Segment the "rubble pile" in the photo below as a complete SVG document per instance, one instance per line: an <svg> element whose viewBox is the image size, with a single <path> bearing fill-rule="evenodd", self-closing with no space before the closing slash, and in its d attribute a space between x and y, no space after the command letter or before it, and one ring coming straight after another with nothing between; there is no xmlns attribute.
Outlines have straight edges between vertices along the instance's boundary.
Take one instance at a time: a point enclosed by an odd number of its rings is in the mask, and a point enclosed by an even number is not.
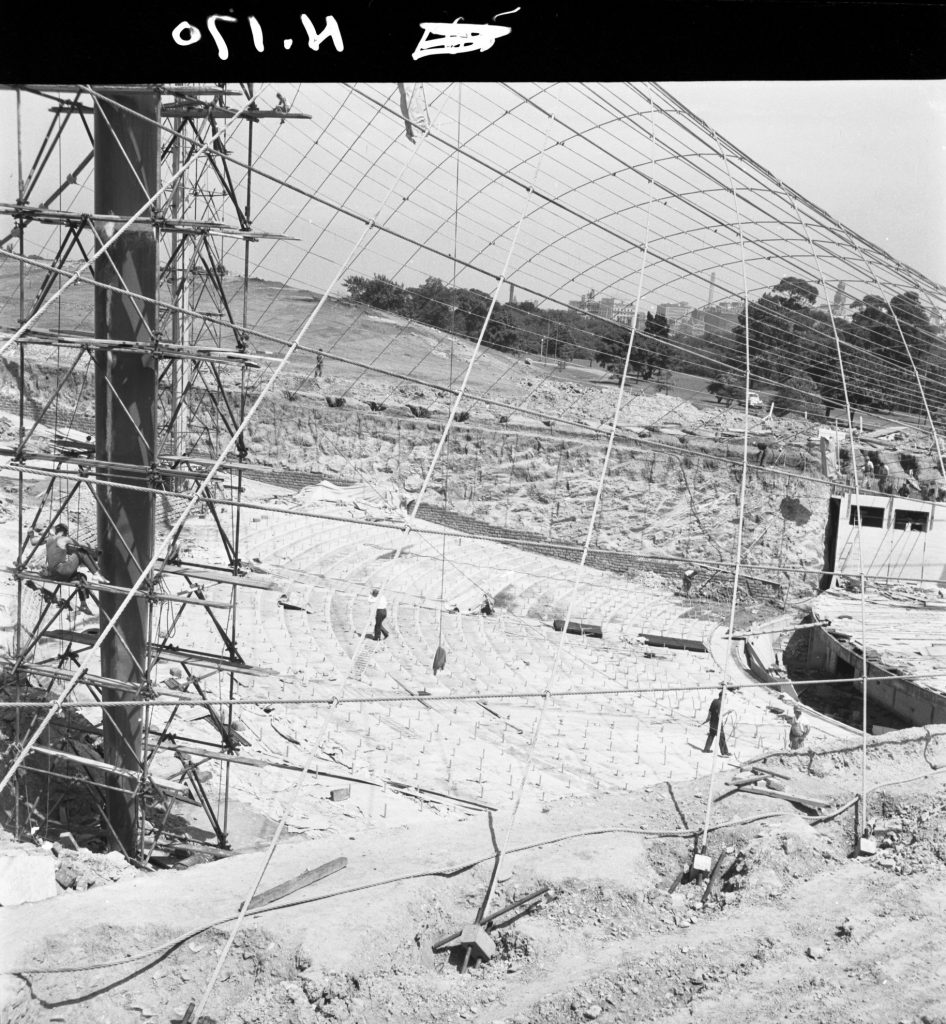
<svg viewBox="0 0 946 1024"><path fill-rule="evenodd" d="M940 797L937 801L902 805L885 809L885 817L876 822L873 835L877 843L877 853L871 860L873 867L899 875L908 875L946 869L946 797Z"/></svg>
<svg viewBox="0 0 946 1024"><path fill-rule="evenodd" d="M118 881L124 878L135 877L139 872L126 861L123 855L115 851L104 854L98 854L86 849L68 849L60 843L52 843L52 850L57 858L55 877L57 883L62 890L75 890L80 892L98 886Z"/></svg>

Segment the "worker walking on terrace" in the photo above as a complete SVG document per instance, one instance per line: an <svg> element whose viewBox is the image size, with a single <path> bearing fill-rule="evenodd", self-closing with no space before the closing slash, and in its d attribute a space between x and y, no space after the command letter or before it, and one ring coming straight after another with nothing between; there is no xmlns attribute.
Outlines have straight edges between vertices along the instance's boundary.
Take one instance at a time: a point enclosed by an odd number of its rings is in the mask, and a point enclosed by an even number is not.
<svg viewBox="0 0 946 1024"><path fill-rule="evenodd" d="M372 596L376 598L375 605L375 624L373 637L375 641L380 641L382 633L386 640L390 634L383 624L387 614L387 610L386 597L380 592L379 588L372 589Z"/></svg>
<svg viewBox="0 0 946 1024"><path fill-rule="evenodd" d="M68 528L63 524L56 524L52 534L46 539L46 553L47 573L54 579L62 581L78 581L77 591L80 599L80 612L84 614L92 614L87 602L90 592L84 585L87 577L84 573L79 571L80 566L88 572L90 578L97 582L103 583L108 582L99 571L91 550L69 537Z"/></svg>
<svg viewBox="0 0 946 1024"><path fill-rule="evenodd" d="M724 756L729 756L729 751L726 741L725 735L720 722L720 715L724 688L721 688L719 694L711 701L706 719L703 724L709 723L709 730L703 752L711 752L717 731L719 735L719 751Z"/></svg>
<svg viewBox="0 0 946 1024"><path fill-rule="evenodd" d="M810 731L810 726L801 724L802 709L800 705L796 705L794 709L794 717L791 723L789 734L789 743L790 749L795 750L799 749L803 746Z"/></svg>

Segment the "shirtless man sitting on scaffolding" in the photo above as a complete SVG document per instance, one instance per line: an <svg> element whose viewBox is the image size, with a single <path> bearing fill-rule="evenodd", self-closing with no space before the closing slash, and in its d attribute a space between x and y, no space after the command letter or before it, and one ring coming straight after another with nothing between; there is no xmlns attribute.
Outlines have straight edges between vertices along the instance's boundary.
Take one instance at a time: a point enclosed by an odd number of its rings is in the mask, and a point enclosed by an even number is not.
<svg viewBox="0 0 946 1024"><path fill-rule="evenodd" d="M46 559L48 575L55 580L78 582L77 591L81 602L79 610L82 614L92 614L87 602L90 592L84 585L88 576L95 581L101 583L108 582L100 572L90 549L69 537L68 528L63 524L56 524L52 534L46 539ZM80 565L84 571L80 571Z"/></svg>

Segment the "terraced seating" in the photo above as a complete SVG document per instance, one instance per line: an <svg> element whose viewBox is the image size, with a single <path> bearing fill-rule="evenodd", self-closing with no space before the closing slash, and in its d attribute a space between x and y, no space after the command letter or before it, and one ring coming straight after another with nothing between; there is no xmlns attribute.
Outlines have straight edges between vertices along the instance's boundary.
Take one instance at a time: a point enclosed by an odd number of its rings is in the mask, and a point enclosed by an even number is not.
<svg viewBox="0 0 946 1024"><path fill-rule="evenodd" d="M554 632L549 617L528 614L533 607L565 609L571 598L578 565L493 542L452 533L414 535L396 561L391 557L401 541L400 532L368 522L302 518L276 510L251 514L241 534L241 555L269 573L275 589L236 588L239 649L246 662L273 668L269 678L240 677L237 695L253 699L330 699L342 693L366 703L245 706L237 712L257 756L301 766L321 741L320 766L376 782L370 807L385 814L385 781L505 806L514 799L531 752L532 766L526 786L527 799L549 800L563 793L640 787L661 779L690 777L709 770L702 723L713 691L684 690L688 686L715 687L723 675L709 654L643 648L631 641L642 631L707 639L715 624L682 617L687 609L666 583L646 586L632 578L591 568L582 569L571 617L603 623L604 640ZM784 744L784 726L767 712L764 693L733 694L728 725L731 746L741 757ZM270 770L232 768L232 792L267 815L279 812ZM204 610L191 608L181 616L172 642L199 649L220 650L220 639ZM325 785L307 786L294 805L292 823L299 828L321 828ZM390 638L380 644L362 635L373 627L372 583L382 585L388 598ZM495 616L450 613L449 607L474 608L484 591L499 599ZM434 677L431 662L438 642L448 651L445 669ZM289 610L278 602L281 592L290 590L303 610ZM542 698L548 689L589 691L586 695ZM499 691L519 696L482 699ZM439 702L438 694L468 699ZM532 750L533 731L541 718L541 727Z"/></svg>

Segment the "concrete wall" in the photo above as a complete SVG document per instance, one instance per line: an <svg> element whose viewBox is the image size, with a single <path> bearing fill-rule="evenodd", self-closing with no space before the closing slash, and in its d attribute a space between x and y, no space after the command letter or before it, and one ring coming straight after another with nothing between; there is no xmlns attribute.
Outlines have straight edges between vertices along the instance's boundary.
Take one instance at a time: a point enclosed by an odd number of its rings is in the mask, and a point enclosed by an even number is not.
<svg viewBox="0 0 946 1024"><path fill-rule="evenodd" d="M901 578L942 584L946 582L946 504L879 494L862 495L859 499L852 494L842 497L838 528L834 571L840 574L860 575L862 559L866 576L894 581ZM926 530L896 528L898 511L903 516L911 514L926 517ZM860 505L864 509L863 526L851 525L851 507ZM878 519L880 525L867 525L872 514Z"/></svg>
<svg viewBox="0 0 946 1024"><path fill-rule="evenodd" d="M868 662L868 698L915 726L946 723L946 696L931 690L907 677L876 679L871 677L892 675L887 667ZM826 678L837 674L839 678L851 678L859 690L862 665L860 653L825 629L817 628L810 630L807 668Z"/></svg>

